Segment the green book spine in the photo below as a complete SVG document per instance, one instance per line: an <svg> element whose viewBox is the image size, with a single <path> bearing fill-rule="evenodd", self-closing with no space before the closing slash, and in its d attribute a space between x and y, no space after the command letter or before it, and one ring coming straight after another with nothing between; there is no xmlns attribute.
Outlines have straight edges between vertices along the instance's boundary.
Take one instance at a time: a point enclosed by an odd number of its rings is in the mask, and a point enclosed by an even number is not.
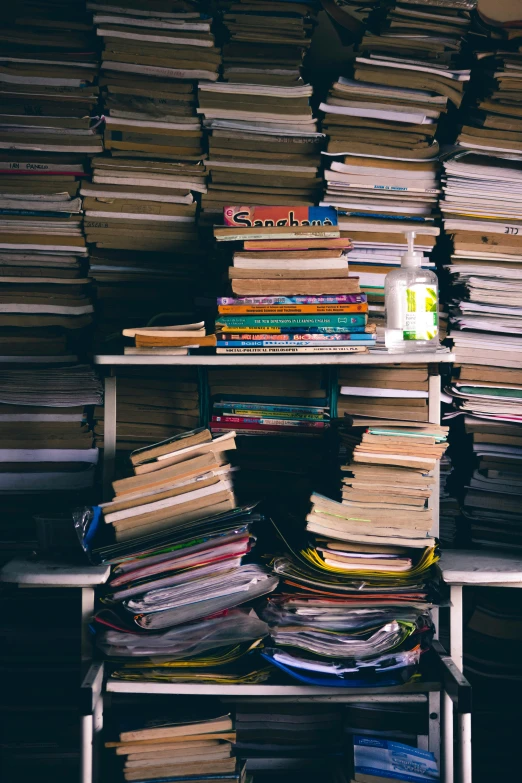
<svg viewBox="0 0 522 783"><path fill-rule="evenodd" d="M220 316L216 321L216 328L229 327L239 328L256 327L282 327L286 326L295 327L343 327L364 326L367 322L367 314L356 314L330 315L326 314L263 316Z"/></svg>

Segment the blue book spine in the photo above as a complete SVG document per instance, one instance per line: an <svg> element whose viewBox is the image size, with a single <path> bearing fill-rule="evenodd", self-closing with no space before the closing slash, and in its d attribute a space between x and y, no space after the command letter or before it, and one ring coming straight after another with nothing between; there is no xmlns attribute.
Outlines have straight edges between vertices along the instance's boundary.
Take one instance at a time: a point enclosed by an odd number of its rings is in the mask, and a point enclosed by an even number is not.
<svg viewBox="0 0 522 783"><path fill-rule="evenodd" d="M325 407L311 406L281 405L257 403L248 404L233 401L229 402L216 402L213 406L215 409L226 410L233 412L246 409L251 410L253 409L268 413L293 413L311 415L324 416Z"/></svg>
<svg viewBox="0 0 522 783"><path fill-rule="evenodd" d="M287 396L270 396L258 395L234 394L232 399L234 403L265 404L301 406L328 407L328 397L314 398L286 397ZM226 402L227 398L219 394L218 401Z"/></svg>
<svg viewBox="0 0 522 783"><path fill-rule="evenodd" d="M341 328L349 332L351 327L358 326L364 327L367 322L367 314L331 314L254 316L250 315L237 316L220 315L216 321L216 328L225 327L242 329L251 327L262 328L279 327L293 330L303 328L308 331L312 328Z"/></svg>
<svg viewBox="0 0 522 783"><path fill-rule="evenodd" d="M13 216L30 216L56 218L70 218L72 213L53 211L25 210L27 209L8 209L0 208L0 215Z"/></svg>

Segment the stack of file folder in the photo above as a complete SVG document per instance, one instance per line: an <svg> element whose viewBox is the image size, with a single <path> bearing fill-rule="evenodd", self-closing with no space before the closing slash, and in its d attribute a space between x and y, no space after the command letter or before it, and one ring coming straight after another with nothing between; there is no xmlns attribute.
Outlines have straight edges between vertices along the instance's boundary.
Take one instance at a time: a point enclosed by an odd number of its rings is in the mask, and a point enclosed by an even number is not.
<svg viewBox="0 0 522 783"><path fill-rule="evenodd" d="M244 769L232 753L236 735L230 715L180 721L169 716L156 716L151 721L143 721L137 725L124 726L119 735L119 741L106 743L107 748L114 749L117 756L124 762L123 771L125 781L156 781L160 780L178 783L194 780L204 780L210 783L243 783L245 776Z"/></svg>
<svg viewBox="0 0 522 783"><path fill-rule="evenodd" d="M200 396L197 369L187 367L165 368L156 367L138 368L127 367L118 371L117 385L116 432L117 437L116 446L118 452L127 453L151 443L163 440L174 434L199 427L200 421ZM103 449L104 431L104 407L99 406L94 409L96 445Z"/></svg>
<svg viewBox="0 0 522 783"><path fill-rule="evenodd" d="M393 685L408 681L418 669L421 652L428 647L432 632L432 624L429 612L429 581L432 566L437 558L434 540L419 532L414 539L401 538L400 532L390 526L377 527L359 514L355 517L347 506L315 493L311 499L313 508L307 517L307 531L312 535L307 545L299 548L288 543L289 555L275 557L272 565L275 573L282 579L284 593L270 598L263 617L268 622L273 646L267 646L261 654L289 675L303 682L344 687L382 685Z"/></svg>

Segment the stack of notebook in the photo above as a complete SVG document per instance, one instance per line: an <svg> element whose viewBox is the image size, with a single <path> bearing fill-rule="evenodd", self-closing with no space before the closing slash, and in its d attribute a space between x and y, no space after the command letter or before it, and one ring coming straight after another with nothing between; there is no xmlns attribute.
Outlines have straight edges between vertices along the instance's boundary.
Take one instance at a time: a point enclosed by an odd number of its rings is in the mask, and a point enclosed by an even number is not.
<svg viewBox="0 0 522 783"><path fill-rule="evenodd" d="M90 367L77 365L63 368L35 369L3 369L0 381L0 430L2 434L0 488L2 492L28 492L78 490L92 486L99 451L93 447L93 435L86 416L85 406L100 404L102 395L100 382Z"/></svg>
<svg viewBox="0 0 522 783"><path fill-rule="evenodd" d="M253 527L264 521L251 505L223 511L215 504L194 514L174 517L162 531L96 549L92 555L113 566L102 608L97 615L97 645L114 663L113 677L124 680L171 681L257 682L267 678L267 668L255 654L268 632L267 626L248 608L235 608L275 589L278 579L260 565L242 562L254 545ZM210 480L223 474L216 456L207 452L176 467L180 489L195 483L209 485ZM113 484L118 495L111 505L126 503L124 481Z"/></svg>
<svg viewBox="0 0 522 783"><path fill-rule="evenodd" d="M230 472L231 468L223 457L223 453L236 447L233 431L214 439L208 430L200 428L177 435L155 444L137 449L131 453L130 460L135 474L114 484L116 495L114 500L101 506L105 522L113 527L117 541L125 541L176 526L200 517L204 508L207 513L224 512L235 507ZM197 469L194 473L192 460L197 457ZM119 499L118 494L126 495Z"/></svg>
<svg viewBox="0 0 522 783"><path fill-rule="evenodd" d="M78 195L79 179L85 175L89 156L102 151L102 138L98 134L96 118L90 119L98 101L97 62L92 24L80 3L57 5L50 2L33 5L22 3L9 11L10 23L4 24L0 37L2 49L0 60L0 280L0 355L7 361L34 361L40 364L49 358L76 353L77 341L68 337L82 335L82 330L91 323L93 310L86 271L87 250L82 232L82 205Z"/></svg>
<svg viewBox="0 0 522 783"><path fill-rule="evenodd" d="M123 772L125 781L149 781L166 780L181 783L188 780L205 780L211 783L241 783L244 779L244 771L232 753L232 745L235 741L236 735L230 714L217 717L180 722L167 717L156 717L152 720L133 726L125 726L119 735L119 741L106 743L106 747L114 750L124 763Z"/></svg>
<svg viewBox="0 0 522 783"><path fill-rule="evenodd" d="M465 520L473 543L489 547L520 548L522 544L522 515L519 509L522 492L522 373L520 369L490 368L479 365L463 365L457 371L458 375L450 389L456 409L463 417L463 431L457 443L459 474L464 485L463 508Z"/></svg>
<svg viewBox="0 0 522 783"><path fill-rule="evenodd" d="M218 353L290 353L363 352L372 344L371 328L367 324L367 303L361 295L357 278L349 277L346 251L350 246L349 240L340 238L335 210L297 207L289 210L254 207L224 207L225 227L215 227L214 234L219 243L243 241L243 251L234 252L229 274L233 293L239 295L231 304L220 304L216 327L218 334Z"/></svg>
<svg viewBox="0 0 522 783"><path fill-rule="evenodd" d="M417 671L421 652L429 643L433 627L429 613L427 583L432 565L436 561L435 540L420 531L413 537L403 538L401 531L383 522L378 528L369 517L354 516L347 506L314 493L311 512L307 515L306 531L313 536L303 548L287 543L289 554L275 558L272 565L275 573L281 577L285 587L284 594L270 598L263 616L269 625L273 646L265 648L262 655L292 677L308 683L349 687L355 685L394 685L407 681Z"/></svg>
<svg viewBox="0 0 522 783"><path fill-rule="evenodd" d="M350 416L356 426L364 426L376 424L378 420L388 420L393 423L397 421L408 421L413 427L417 421L419 427L428 422L429 379L427 364L415 364L409 365L392 364L370 367L340 367L338 380L339 384L338 417Z"/></svg>
<svg viewBox="0 0 522 783"><path fill-rule="evenodd" d="M207 335L204 322L165 326L152 326L140 328L124 329L122 333L124 337L134 338L134 346L125 346L124 353L128 355L187 355L195 349L202 347L213 347L217 344L215 334Z"/></svg>
<svg viewBox="0 0 522 783"><path fill-rule="evenodd" d="M200 422L200 398L197 369L185 367L167 368L151 367L141 368L122 368L118 370L117 386L116 431L117 436L116 449L121 452L130 452L147 444L165 439L173 434L197 427ZM99 448L103 448L104 424L104 408L100 406L94 410L96 443Z"/></svg>
<svg viewBox="0 0 522 783"><path fill-rule="evenodd" d="M522 354L522 323L520 306L522 302L522 243L519 232L522 226L522 155L504 158L500 152L495 154L477 153L471 151L464 151L445 163L444 199L441 203L445 230L452 238L453 252L448 270L452 281L450 319L454 350L459 364L478 364L484 362L494 367L519 368Z"/></svg>
<svg viewBox="0 0 522 783"><path fill-rule="evenodd" d="M228 433L232 428L238 435L240 447L234 456L240 468L235 487L240 497L246 501L255 498L269 498L274 506L283 504L300 508L306 502L324 467L330 421L330 403L323 371L318 368L252 368L247 373L241 368L208 369L209 389L212 403L210 429L215 434Z"/></svg>
<svg viewBox="0 0 522 783"><path fill-rule="evenodd" d="M199 110L204 116L204 125L209 132L209 167L211 175L208 194L202 198L203 219L212 222L226 203L287 204L306 204L318 201L321 184L318 174L323 138L318 132L310 105L312 87L301 78L301 65L311 40L316 2L295 3L284 0L268 10L255 2L242 2L231 5L224 14L224 24L230 40L223 46L223 76L225 83L215 84L199 83Z"/></svg>

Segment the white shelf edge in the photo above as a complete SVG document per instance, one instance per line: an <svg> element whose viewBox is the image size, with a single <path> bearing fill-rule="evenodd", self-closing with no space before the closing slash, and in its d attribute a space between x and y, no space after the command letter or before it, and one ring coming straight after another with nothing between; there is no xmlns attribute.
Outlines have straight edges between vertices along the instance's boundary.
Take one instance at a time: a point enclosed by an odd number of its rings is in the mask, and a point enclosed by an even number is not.
<svg viewBox="0 0 522 783"><path fill-rule="evenodd" d="M284 354L206 355L174 356L146 356L98 354L94 356L94 364L102 366L195 366L264 366L343 365L364 365L429 363L433 364L450 363L455 360L455 355L451 353L416 352L401 354L376 353L362 354L302 354L298 355Z"/></svg>
<svg viewBox="0 0 522 783"><path fill-rule="evenodd" d="M400 697L400 700L413 701L423 700L424 696L430 689L427 684L418 683L411 686L397 686L385 688L353 688L310 686L253 684L249 685L231 685L204 683L176 683L130 682L108 678L106 688L108 692L138 694L189 695L235 697L273 697L297 699L331 699L360 700L393 701ZM432 682L430 690L434 690Z"/></svg>

